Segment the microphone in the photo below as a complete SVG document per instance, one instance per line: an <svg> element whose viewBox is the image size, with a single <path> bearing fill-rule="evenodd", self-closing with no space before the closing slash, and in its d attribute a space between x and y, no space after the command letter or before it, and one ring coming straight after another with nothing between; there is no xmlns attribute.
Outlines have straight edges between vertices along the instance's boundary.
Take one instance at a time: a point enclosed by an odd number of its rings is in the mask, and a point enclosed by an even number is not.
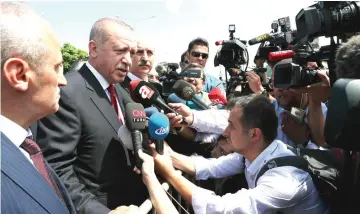
<svg viewBox="0 0 360 214"><path fill-rule="evenodd" d="M269 61L280 61L284 59L288 59L293 57L295 54L296 53L292 50L284 50L286 51L282 51L270 52L269 55Z"/></svg>
<svg viewBox="0 0 360 214"><path fill-rule="evenodd" d="M195 96L196 93L194 87L189 83L183 80L180 80L176 81L172 89L173 92L179 97L187 101L191 101L194 103L202 110L210 109L199 97Z"/></svg>
<svg viewBox="0 0 360 214"><path fill-rule="evenodd" d="M254 45L260 43L264 41L266 41L272 36L269 34L264 34L262 35L261 35L250 40L248 42L249 45Z"/></svg>
<svg viewBox="0 0 360 214"><path fill-rule="evenodd" d="M156 140L156 150L159 154L163 155L164 145L164 139L168 136L170 128L169 120L164 114L160 113L154 113L149 119L148 124L148 128L149 134L152 138Z"/></svg>
<svg viewBox="0 0 360 214"><path fill-rule="evenodd" d="M180 98L174 93L171 94L167 97L169 98L167 98L170 103L181 103L186 105L186 101Z"/></svg>
<svg viewBox="0 0 360 214"><path fill-rule="evenodd" d="M147 119L148 118L155 113L159 112L157 108L155 107L149 107L144 109Z"/></svg>
<svg viewBox="0 0 360 214"><path fill-rule="evenodd" d="M143 142L143 138L142 134L140 130L145 130L146 116L143 105L142 105L138 103L127 103L125 107L125 112L126 116L125 118L127 127L131 133L131 135L136 161L136 167L141 170L142 165L142 161L138 155L138 150L143 150L142 143Z"/></svg>
<svg viewBox="0 0 360 214"><path fill-rule="evenodd" d="M140 103L144 105L153 105L153 104L157 106L161 109L166 113L174 113L179 116L179 113L178 113L169 107L161 98L158 91L156 89L153 85L147 82L140 80L132 80L130 83L130 93L133 100ZM187 124L185 118L181 118L183 119L182 124Z"/></svg>
<svg viewBox="0 0 360 214"><path fill-rule="evenodd" d="M214 88L212 88L208 95L209 98L213 103L225 105L227 102L227 100L225 96L223 96L223 94L220 88L216 87Z"/></svg>

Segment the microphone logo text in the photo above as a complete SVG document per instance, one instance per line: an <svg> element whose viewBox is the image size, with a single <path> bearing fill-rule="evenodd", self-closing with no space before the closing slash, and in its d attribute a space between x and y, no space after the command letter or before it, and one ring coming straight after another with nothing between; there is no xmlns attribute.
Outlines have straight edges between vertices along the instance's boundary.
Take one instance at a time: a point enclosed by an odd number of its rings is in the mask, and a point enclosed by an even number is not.
<svg viewBox="0 0 360 214"><path fill-rule="evenodd" d="M145 85L144 85L140 87L139 92L142 98L144 99L148 98L146 99L150 99L154 93L154 91L152 89Z"/></svg>
<svg viewBox="0 0 360 214"><path fill-rule="evenodd" d="M155 134L158 135L162 135L166 134L169 130L169 127L160 127L159 129L155 130Z"/></svg>

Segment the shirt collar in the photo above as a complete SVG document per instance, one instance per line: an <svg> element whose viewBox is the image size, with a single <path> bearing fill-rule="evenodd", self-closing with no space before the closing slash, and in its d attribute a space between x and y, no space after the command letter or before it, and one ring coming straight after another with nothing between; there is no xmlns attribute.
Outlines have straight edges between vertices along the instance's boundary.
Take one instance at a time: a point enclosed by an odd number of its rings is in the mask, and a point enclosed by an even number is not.
<svg viewBox="0 0 360 214"><path fill-rule="evenodd" d="M255 175L260 168L267 162L272 159L275 158L276 153L275 152L278 148L280 145L278 140L274 140L256 159L252 162L251 162L246 159L245 161L246 169L249 174Z"/></svg>
<svg viewBox="0 0 360 214"><path fill-rule="evenodd" d="M104 91L107 90L110 84L108 82L92 65L88 62L85 63L85 64L96 78L102 87Z"/></svg>
<svg viewBox="0 0 360 214"><path fill-rule="evenodd" d="M127 75L130 79L131 80L142 80L142 79L138 77L130 72L129 71ZM147 76L145 81L148 82L148 79Z"/></svg>
<svg viewBox="0 0 360 214"><path fill-rule="evenodd" d="M27 136L31 136L32 135L30 129L26 130L25 129L9 119L2 115L0 115L0 122L1 126L0 131L7 136L10 140L16 147L20 147L20 146L24 141Z"/></svg>

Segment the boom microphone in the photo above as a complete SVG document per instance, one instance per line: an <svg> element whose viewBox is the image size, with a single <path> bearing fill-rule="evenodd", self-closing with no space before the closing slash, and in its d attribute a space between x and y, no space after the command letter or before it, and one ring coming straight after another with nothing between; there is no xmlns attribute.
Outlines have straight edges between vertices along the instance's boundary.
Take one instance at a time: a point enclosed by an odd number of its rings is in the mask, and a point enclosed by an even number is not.
<svg viewBox="0 0 360 214"><path fill-rule="evenodd" d="M194 103L202 110L210 109L199 97L195 96L196 92L193 86L189 83L183 80L180 80L176 81L172 89L173 92L179 97L187 101L191 101Z"/></svg>
<svg viewBox="0 0 360 214"><path fill-rule="evenodd" d="M293 57L295 54L296 53L292 50L284 50L286 51L282 51L270 52L269 55L269 61L280 61L284 59L286 59L293 58Z"/></svg>
<svg viewBox="0 0 360 214"><path fill-rule="evenodd" d="M156 140L156 150L159 154L163 155L164 145L164 139L168 136L170 128L169 127L169 120L164 114L160 113L154 113L149 119L149 123L148 128L149 134L152 138Z"/></svg>
<svg viewBox="0 0 360 214"><path fill-rule="evenodd" d="M209 92L208 96L209 98L212 102L213 103L225 105L227 102L227 100L225 96L223 96L223 94L220 88L216 87L215 88L211 88L213 89Z"/></svg>
<svg viewBox="0 0 360 214"><path fill-rule="evenodd" d="M142 145L143 139L143 138L141 131L139 131L145 129L146 117L146 116L143 105L142 105L138 103L129 103L125 105L125 109L126 119L125 117L127 129L128 128L130 130L131 134L136 161L136 167L141 170L142 165L142 161L138 155L138 151L143 149Z"/></svg>
<svg viewBox="0 0 360 214"><path fill-rule="evenodd" d="M141 103L145 105L153 105L153 104L157 106L161 109L166 113L174 113L179 116L179 113L178 113L169 107L161 98L158 91L156 89L153 85L147 82L140 80L132 80L130 83L130 91L132 99L137 102ZM184 117L183 118L183 123L187 124L187 123Z"/></svg>
<svg viewBox="0 0 360 214"><path fill-rule="evenodd" d="M254 45L260 43L264 41L268 41L268 39L272 36L269 34L263 34L263 35L256 37L248 41L249 46L250 45Z"/></svg>

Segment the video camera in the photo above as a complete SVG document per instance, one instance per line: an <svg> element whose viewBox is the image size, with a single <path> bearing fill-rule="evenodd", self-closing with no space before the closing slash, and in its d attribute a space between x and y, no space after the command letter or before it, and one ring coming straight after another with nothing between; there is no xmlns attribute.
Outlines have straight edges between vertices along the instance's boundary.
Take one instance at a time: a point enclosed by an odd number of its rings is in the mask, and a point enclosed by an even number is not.
<svg viewBox="0 0 360 214"><path fill-rule="evenodd" d="M275 87L280 88L302 87L320 81L317 77L316 70L307 68L306 67L307 62L317 62L318 66L323 61L327 62L329 69L328 75L329 75L332 85L337 79L335 72L335 57L336 51L340 43L340 38L344 39L360 30L359 22L360 20L360 2L320 2L302 10L296 15L297 35L297 39L299 42L292 48L295 52L292 63L286 62L281 62L276 65L274 70L276 70L274 83ZM311 41L320 36L331 37L331 45L321 47L318 51L314 51L309 43ZM333 40L334 35L338 37L337 43Z"/></svg>
<svg viewBox="0 0 360 214"><path fill-rule="evenodd" d="M240 84L245 84L246 82L245 72L247 68L248 64L249 58L248 52L246 46L247 41L238 39L234 37L235 30L235 25L231 24L229 27L229 40L221 40L214 43L218 46L221 45L221 47L218 51L214 59L214 63L215 67L222 65L225 67L226 71L225 73L227 89L227 94L230 94L235 87ZM244 70L241 69L241 66L247 64ZM228 79L227 72L231 76L229 80ZM247 91L243 93L248 93Z"/></svg>
<svg viewBox="0 0 360 214"><path fill-rule="evenodd" d="M161 62L163 63L159 63L155 68L159 75L159 80L162 84L162 95L166 97L170 94L171 94L171 89L175 82L180 78L176 70L180 67L179 66L177 63L173 63Z"/></svg>

